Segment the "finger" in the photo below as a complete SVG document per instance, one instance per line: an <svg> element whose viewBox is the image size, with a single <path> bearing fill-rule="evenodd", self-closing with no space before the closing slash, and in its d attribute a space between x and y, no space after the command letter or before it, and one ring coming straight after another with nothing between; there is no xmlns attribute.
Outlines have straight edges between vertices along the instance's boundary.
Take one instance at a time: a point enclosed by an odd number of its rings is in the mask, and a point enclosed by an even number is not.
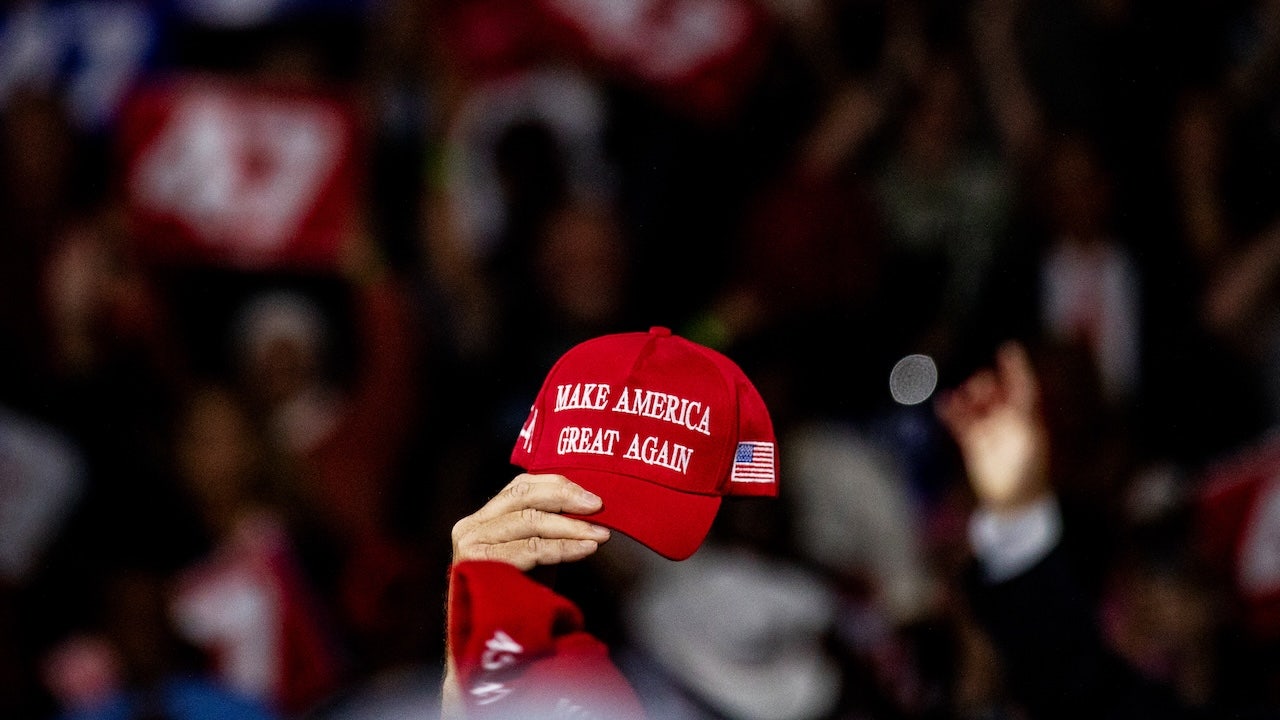
<svg viewBox="0 0 1280 720"><path fill-rule="evenodd" d="M498 544L534 537L553 539L580 539L601 542L608 540L611 534L608 529L585 521L556 514L528 508L519 512L509 513L479 525L470 532L464 540L469 543Z"/></svg>
<svg viewBox="0 0 1280 720"><path fill-rule="evenodd" d="M1001 346L997 353L996 364L1001 383L1008 394L1011 403L1022 409L1032 409L1038 404L1039 394L1038 381L1025 348L1019 343L1010 341Z"/></svg>
<svg viewBox="0 0 1280 720"><path fill-rule="evenodd" d="M559 539L536 537L529 538L498 544L488 544L472 546L460 560L480 560L506 562L515 566L524 572L538 565L550 565L581 560L596 552L599 546L596 541L590 540Z"/></svg>
<svg viewBox="0 0 1280 720"><path fill-rule="evenodd" d="M998 400L1000 392L1000 388L995 372L990 369L982 369L977 372L960 387L962 401L968 410L975 413L982 413Z"/></svg>
<svg viewBox="0 0 1280 720"><path fill-rule="evenodd" d="M588 514L598 511L602 506L601 499L560 475L552 474L533 475L525 473L518 476L476 513L472 517L481 523L509 513L531 508L547 512L560 513Z"/></svg>

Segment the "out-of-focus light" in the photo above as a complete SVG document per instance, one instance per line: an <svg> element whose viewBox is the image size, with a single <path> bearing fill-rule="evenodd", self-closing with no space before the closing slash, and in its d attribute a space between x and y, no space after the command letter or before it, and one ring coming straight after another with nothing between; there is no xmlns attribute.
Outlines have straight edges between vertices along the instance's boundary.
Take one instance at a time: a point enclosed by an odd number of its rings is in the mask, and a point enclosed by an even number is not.
<svg viewBox="0 0 1280 720"><path fill-rule="evenodd" d="M904 357L896 363L890 373L889 384L891 395L896 402L903 405L916 405L928 399L936 388L938 376L936 365L929 356L921 354L912 354Z"/></svg>

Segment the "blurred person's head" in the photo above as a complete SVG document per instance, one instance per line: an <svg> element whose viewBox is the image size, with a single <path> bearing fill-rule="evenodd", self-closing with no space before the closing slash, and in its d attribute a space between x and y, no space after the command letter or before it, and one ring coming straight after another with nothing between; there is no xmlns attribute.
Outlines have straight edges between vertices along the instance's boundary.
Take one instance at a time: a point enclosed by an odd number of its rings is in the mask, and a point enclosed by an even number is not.
<svg viewBox="0 0 1280 720"><path fill-rule="evenodd" d="M199 670L198 653L178 636L171 622L168 607L169 590L166 577L154 571L127 567L113 572L102 591L100 615L92 628L76 632L49 648L42 661L43 679L55 701L63 711L76 716L80 713L95 717L119 703L121 692L155 689L167 679Z"/></svg>
<svg viewBox="0 0 1280 720"><path fill-rule="evenodd" d="M1048 148L1043 176L1042 205L1053 230L1069 235L1077 240L1086 241L1106 231L1111 211L1113 180L1103 164L1096 148L1087 136L1075 133L1059 136Z"/></svg>
<svg viewBox="0 0 1280 720"><path fill-rule="evenodd" d="M512 223L536 221L561 202L567 193L568 179L564 151L554 129L546 122L539 120L521 120L504 129L495 147L495 158L498 178L510 212Z"/></svg>
<svg viewBox="0 0 1280 720"><path fill-rule="evenodd" d="M256 410L264 413L272 436L287 452L301 453L312 447L332 431L337 419L337 383L331 372L330 355L330 321L317 302L302 293L274 289L252 298L241 307L233 328L236 366L241 385Z"/></svg>
<svg viewBox="0 0 1280 720"><path fill-rule="evenodd" d="M1180 506L1151 519L1131 520L1126 529L1125 549L1118 564L1104 614L1106 630L1117 650L1144 675L1170 684L1190 704L1201 704L1210 698L1215 684L1223 679L1215 676L1220 625L1227 616L1221 593L1193 551L1183 515L1186 509Z"/></svg>
<svg viewBox="0 0 1280 720"><path fill-rule="evenodd" d="M909 100L903 131L903 149L921 172L941 169L949 162L969 131L975 112L974 99L966 70L961 64L964 58L957 54L944 53L933 56Z"/></svg>
<svg viewBox="0 0 1280 720"><path fill-rule="evenodd" d="M534 261L541 291L562 321L589 328L602 328L618 317L624 302L626 265L626 249L616 220L606 208L580 203L571 203L552 213L541 230Z"/></svg>
<svg viewBox="0 0 1280 720"><path fill-rule="evenodd" d="M121 347L145 334L149 324L155 320L155 308L148 297L144 275L131 253L121 209L113 204L107 204L75 223L52 244L41 270L42 304L55 339L53 350L56 361L65 367L81 367L104 360L112 347Z"/></svg>
<svg viewBox="0 0 1280 720"><path fill-rule="evenodd" d="M124 682L121 656L114 644L104 635L84 633L65 638L46 651L41 664L42 678L55 703L64 710L72 712L91 711L110 701L111 697L120 690Z"/></svg>
<svg viewBox="0 0 1280 720"><path fill-rule="evenodd" d="M269 291L250 299L239 310L234 327L235 359L243 382L256 399L271 407L283 402L323 381L328 334L328 322L318 305L302 294L288 291Z"/></svg>
<svg viewBox="0 0 1280 720"><path fill-rule="evenodd" d="M178 430L175 451L179 478L195 502L208 530L218 535L228 532L242 511L256 500L265 454L261 437L243 401L228 389L213 384L195 389L187 399Z"/></svg>

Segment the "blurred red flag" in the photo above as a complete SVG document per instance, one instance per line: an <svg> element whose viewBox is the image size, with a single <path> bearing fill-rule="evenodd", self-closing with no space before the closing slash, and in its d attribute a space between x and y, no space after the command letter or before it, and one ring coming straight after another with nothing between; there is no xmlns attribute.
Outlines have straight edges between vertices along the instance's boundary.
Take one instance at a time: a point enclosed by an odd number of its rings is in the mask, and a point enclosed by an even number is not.
<svg viewBox="0 0 1280 720"><path fill-rule="evenodd" d="M488 76L519 70L541 59L572 59L622 81L636 85L676 111L712 121L730 118L754 83L765 60L773 34L771 15L750 0L624 0L459 0L451 10L449 39L455 54L472 73Z"/></svg>
<svg viewBox="0 0 1280 720"><path fill-rule="evenodd" d="M150 261L228 265L248 269L282 268L327 269L337 265L343 239L356 214L358 132L353 110L344 100L310 91L264 87L245 82L188 76L148 84L134 93L124 108L120 130L124 189L129 217L143 256Z"/></svg>

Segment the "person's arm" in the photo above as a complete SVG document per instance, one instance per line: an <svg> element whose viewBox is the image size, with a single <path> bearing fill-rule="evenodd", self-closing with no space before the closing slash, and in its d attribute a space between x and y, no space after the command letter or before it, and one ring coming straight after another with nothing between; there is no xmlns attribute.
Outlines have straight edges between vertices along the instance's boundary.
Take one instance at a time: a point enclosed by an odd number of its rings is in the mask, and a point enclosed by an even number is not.
<svg viewBox="0 0 1280 720"><path fill-rule="evenodd" d="M608 646L584 630L584 616L576 605L506 562L472 560L453 565L450 578L448 643L450 647L452 688L446 689L451 717L466 717L475 720L547 720L572 717L587 720L640 720L645 716L635 693L611 659Z"/></svg>
<svg viewBox="0 0 1280 720"><path fill-rule="evenodd" d="M1202 315L1209 328L1228 338L1244 338L1253 336L1256 332L1260 311L1268 311L1280 274L1280 220L1277 220L1263 232L1233 254L1227 255L1219 264L1208 285L1203 302Z"/></svg>
<svg viewBox="0 0 1280 720"><path fill-rule="evenodd" d="M343 533L356 537L378 536L385 511L384 503L413 426L413 409L419 386L416 379L418 350L411 309L402 284L385 273L352 284L358 347L358 375L345 404L339 425L310 453L314 469L313 482L318 485Z"/></svg>
<svg viewBox="0 0 1280 720"><path fill-rule="evenodd" d="M449 719L466 717L469 697L462 685L462 675L470 675L471 668L458 668L466 649L454 646L472 627L472 602L460 603L458 566L465 563L488 562L506 563L519 571L529 571L536 567L580 560L592 555L611 535L607 529L582 520L566 517L560 513L589 514L602 508L601 499L560 475L520 474L480 509L457 522L452 529L453 557L447 613L446 671L442 693L442 715ZM527 609L516 602L507 607L514 616Z"/></svg>
<svg viewBox="0 0 1280 720"><path fill-rule="evenodd" d="M1046 718L1179 717L1181 711L1170 689L1149 683L1109 649L1096 618L1094 604L1071 566L1062 542L1062 520L1048 474L1049 437L1041 414L1038 384L1030 361L1022 346L1010 343L999 350L994 367L980 371L938 400L937 414L957 443L978 505L969 528L977 566L970 575L968 589L974 612L999 651L1011 692L1034 720Z"/></svg>
<svg viewBox="0 0 1280 720"><path fill-rule="evenodd" d="M939 418L950 432L960 450L969 483L981 509L996 513L1011 514L1054 495L1048 477L1048 435L1040 412L1038 383L1025 350L1021 345L1009 343L999 349L994 367L981 369L956 388L942 394L937 401L936 410Z"/></svg>
<svg viewBox="0 0 1280 720"><path fill-rule="evenodd" d="M1040 153L1044 141L1045 127L1044 113L1019 53L1018 18L1025 10L1023 0L979 0L974 6L969 21L972 44L975 49L979 78L1006 155L1019 165L1026 166Z"/></svg>

